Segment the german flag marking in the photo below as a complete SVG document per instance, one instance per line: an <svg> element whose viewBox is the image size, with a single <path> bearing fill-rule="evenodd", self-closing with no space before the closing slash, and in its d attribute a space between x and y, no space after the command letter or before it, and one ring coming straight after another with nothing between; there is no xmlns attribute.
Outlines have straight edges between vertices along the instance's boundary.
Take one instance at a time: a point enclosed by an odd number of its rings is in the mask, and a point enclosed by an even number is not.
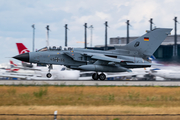
<svg viewBox="0 0 180 120"><path fill-rule="evenodd" d="M149 41L149 38L148 37L144 37L144 41Z"/></svg>

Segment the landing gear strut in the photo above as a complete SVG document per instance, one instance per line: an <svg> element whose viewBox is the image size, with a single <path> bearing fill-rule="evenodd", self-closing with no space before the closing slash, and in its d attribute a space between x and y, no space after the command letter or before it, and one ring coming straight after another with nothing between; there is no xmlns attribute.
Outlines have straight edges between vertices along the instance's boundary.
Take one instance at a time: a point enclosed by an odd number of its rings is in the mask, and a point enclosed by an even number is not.
<svg viewBox="0 0 180 120"><path fill-rule="evenodd" d="M52 76L52 74L50 72L51 68L52 70L53 68L51 63L48 67L48 73L46 75L47 78L51 78Z"/></svg>
<svg viewBox="0 0 180 120"><path fill-rule="evenodd" d="M93 80L98 80L99 76L98 73L94 73L92 76Z"/></svg>
<svg viewBox="0 0 180 120"><path fill-rule="evenodd" d="M94 73L92 76L93 80L98 80L98 79L102 80L102 81L106 79L106 75L103 73L102 72L99 76L98 73Z"/></svg>

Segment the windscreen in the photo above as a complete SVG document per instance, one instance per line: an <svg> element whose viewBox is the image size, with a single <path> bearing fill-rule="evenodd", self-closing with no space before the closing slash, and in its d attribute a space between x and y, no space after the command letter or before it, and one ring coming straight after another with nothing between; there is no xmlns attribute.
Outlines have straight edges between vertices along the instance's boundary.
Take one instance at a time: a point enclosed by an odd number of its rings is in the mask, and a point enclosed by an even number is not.
<svg viewBox="0 0 180 120"><path fill-rule="evenodd" d="M49 49L46 47L39 49L37 52L47 51Z"/></svg>

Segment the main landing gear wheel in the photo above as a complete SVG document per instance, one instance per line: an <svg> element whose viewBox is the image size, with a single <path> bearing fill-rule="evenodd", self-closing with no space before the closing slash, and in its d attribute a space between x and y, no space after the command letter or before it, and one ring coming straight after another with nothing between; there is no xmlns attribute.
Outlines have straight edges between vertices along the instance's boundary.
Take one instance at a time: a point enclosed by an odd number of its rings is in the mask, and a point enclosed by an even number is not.
<svg viewBox="0 0 180 120"><path fill-rule="evenodd" d="M51 78L52 74L51 73L47 73L47 76L46 74L47 78Z"/></svg>
<svg viewBox="0 0 180 120"><path fill-rule="evenodd" d="M96 80L101 79L99 80L104 81L106 79L106 75L103 73L102 72L99 76L98 73L94 73L92 76L93 80Z"/></svg>
<svg viewBox="0 0 180 120"><path fill-rule="evenodd" d="M93 80L98 80L98 73L94 73L92 76Z"/></svg>
<svg viewBox="0 0 180 120"><path fill-rule="evenodd" d="M99 78L102 82L103 81L106 79L106 75L103 73L102 72L99 76Z"/></svg>

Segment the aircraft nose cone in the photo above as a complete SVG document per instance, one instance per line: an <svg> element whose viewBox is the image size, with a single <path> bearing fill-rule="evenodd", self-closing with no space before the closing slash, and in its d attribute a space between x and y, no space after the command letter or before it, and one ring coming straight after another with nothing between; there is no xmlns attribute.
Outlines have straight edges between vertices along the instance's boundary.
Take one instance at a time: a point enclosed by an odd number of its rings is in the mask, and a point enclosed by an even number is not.
<svg viewBox="0 0 180 120"><path fill-rule="evenodd" d="M13 57L14 58L20 60L20 61L29 62L29 53L23 53L25 54L21 54Z"/></svg>

